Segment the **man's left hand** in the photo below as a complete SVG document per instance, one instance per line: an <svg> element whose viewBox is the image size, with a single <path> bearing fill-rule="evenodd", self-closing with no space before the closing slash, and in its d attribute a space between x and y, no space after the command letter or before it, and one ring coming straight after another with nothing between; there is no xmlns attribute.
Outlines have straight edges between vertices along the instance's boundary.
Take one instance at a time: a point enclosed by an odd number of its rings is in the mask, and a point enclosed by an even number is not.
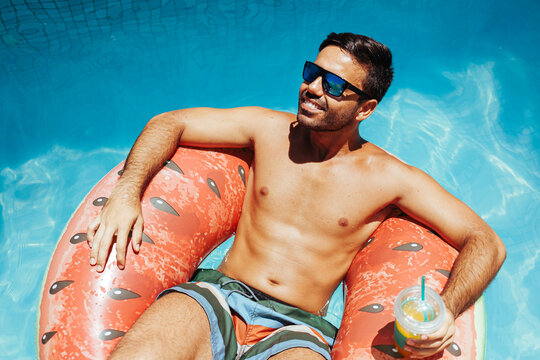
<svg viewBox="0 0 540 360"><path fill-rule="evenodd" d="M421 339L408 339L405 348L406 351L410 352L409 358L424 358L435 354L442 351L452 343L455 331L454 315L447 309L445 313L445 318L442 327L433 333L421 336Z"/></svg>

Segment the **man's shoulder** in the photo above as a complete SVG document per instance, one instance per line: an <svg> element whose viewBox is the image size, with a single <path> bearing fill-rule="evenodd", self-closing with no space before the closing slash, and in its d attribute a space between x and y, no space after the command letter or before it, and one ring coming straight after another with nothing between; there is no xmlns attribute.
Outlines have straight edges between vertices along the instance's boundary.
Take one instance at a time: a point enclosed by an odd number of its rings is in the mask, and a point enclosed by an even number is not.
<svg viewBox="0 0 540 360"><path fill-rule="evenodd" d="M286 139L290 128L291 124L296 121L296 115L285 111L271 109L260 107L251 107L247 110L250 112L250 125L252 128L256 138L259 142L267 140L271 141L275 145L278 138Z"/></svg>
<svg viewBox="0 0 540 360"><path fill-rule="evenodd" d="M252 128L254 132L260 136L266 134L278 132L287 131L287 130L292 122L296 121L296 115L289 112L254 106L250 106L246 107L241 107L233 109L239 117L243 118L246 123Z"/></svg>
<svg viewBox="0 0 540 360"><path fill-rule="evenodd" d="M366 142L366 143L362 145L363 154L359 154L358 158L363 158L368 161L369 165L380 170L383 169L395 169L406 168L410 166L402 160L395 155L384 149L370 142Z"/></svg>
<svg viewBox="0 0 540 360"><path fill-rule="evenodd" d="M265 119L271 119L293 121L296 119L296 115L292 113L286 111L280 110L276 110L268 108L256 106L247 106L243 107L240 107L233 109L239 112L244 112L245 114L249 114L255 117L261 117Z"/></svg>
<svg viewBox="0 0 540 360"><path fill-rule="evenodd" d="M369 143L369 169L374 176L389 185L395 186L402 188L412 184L422 184L432 178L427 173L416 167L405 162L395 155L373 144Z"/></svg>

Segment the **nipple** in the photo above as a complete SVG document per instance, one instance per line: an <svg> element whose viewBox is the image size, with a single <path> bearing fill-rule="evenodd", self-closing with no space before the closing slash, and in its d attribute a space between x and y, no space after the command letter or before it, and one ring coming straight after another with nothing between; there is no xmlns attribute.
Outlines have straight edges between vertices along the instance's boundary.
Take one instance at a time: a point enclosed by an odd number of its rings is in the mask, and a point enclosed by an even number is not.
<svg viewBox="0 0 540 360"><path fill-rule="evenodd" d="M344 227L348 226L348 219L344 217L343 217L338 220L338 224L342 227Z"/></svg>
<svg viewBox="0 0 540 360"><path fill-rule="evenodd" d="M261 186L259 193L260 191L260 194L264 196L268 195L269 191L268 187L264 186L262 188Z"/></svg>

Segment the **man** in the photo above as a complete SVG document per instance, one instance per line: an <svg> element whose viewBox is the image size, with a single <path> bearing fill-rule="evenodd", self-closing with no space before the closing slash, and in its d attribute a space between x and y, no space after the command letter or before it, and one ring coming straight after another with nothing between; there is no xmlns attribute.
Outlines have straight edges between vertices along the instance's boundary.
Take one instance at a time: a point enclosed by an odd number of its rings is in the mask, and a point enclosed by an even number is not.
<svg viewBox="0 0 540 360"><path fill-rule="evenodd" d="M346 33L332 34L322 43L315 63L305 62L297 115L253 107L221 110L200 108L175 111L159 115L150 120L129 154L123 174L102 212L89 226L88 237L92 248L90 263L102 271L115 234L118 266L124 268L128 233L132 230L132 244L135 251L139 250L143 223L140 198L148 182L180 144L253 148L255 154L235 241L218 270L198 272L194 283L182 284L167 291L144 313L125 336L113 354L113 358L190 358L198 359L247 357L281 359L328 359L335 329L320 317L330 297L343 278L356 253L380 223L398 208L433 229L447 241L461 250L442 295L448 310L444 325L436 332L408 344L407 350L420 359L440 351L451 343L454 332L454 319L478 298L499 269L506 255L504 245L491 228L467 206L447 192L425 173L405 163L360 137L358 124L371 115L392 81L391 54L387 47L368 37ZM242 337L255 336L259 325L277 321L284 327L263 335L273 335L252 347L243 345ZM235 330L231 315L244 321L244 330Z"/></svg>

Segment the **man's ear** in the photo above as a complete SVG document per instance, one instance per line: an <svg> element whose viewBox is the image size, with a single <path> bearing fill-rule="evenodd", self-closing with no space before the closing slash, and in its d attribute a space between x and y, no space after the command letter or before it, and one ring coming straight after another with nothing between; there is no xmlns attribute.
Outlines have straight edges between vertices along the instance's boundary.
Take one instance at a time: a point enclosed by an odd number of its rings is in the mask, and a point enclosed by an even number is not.
<svg viewBox="0 0 540 360"><path fill-rule="evenodd" d="M373 113L376 108L379 102L375 99L370 99L361 103L360 107L358 109L356 120L359 122L367 118Z"/></svg>

